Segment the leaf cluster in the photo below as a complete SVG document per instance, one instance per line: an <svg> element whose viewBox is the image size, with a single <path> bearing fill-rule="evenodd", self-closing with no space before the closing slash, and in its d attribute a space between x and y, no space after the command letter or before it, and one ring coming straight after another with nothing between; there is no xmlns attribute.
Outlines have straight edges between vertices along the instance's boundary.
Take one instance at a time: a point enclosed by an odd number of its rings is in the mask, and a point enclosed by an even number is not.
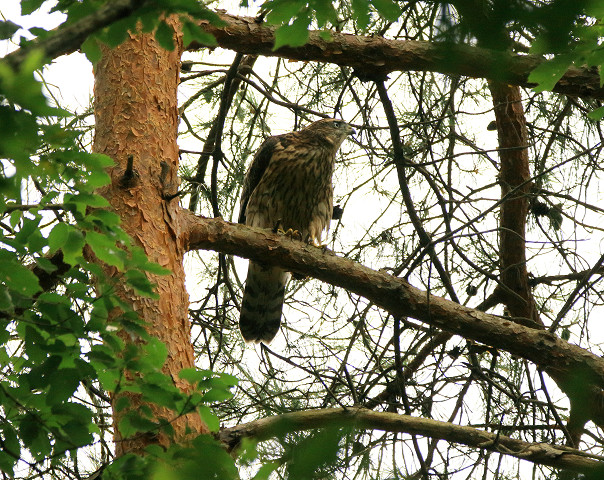
<svg viewBox="0 0 604 480"><path fill-rule="evenodd" d="M144 322L115 291L118 280L138 296L157 297L147 274L166 274L166 270L150 261L121 228L119 217L106 208L109 204L97 191L111 181L105 169L114 163L109 157L85 151L86 129L78 129L78 119L69 112L48 102L36 74L48 60L35 49L15 68L0 61L0 123L3 127L0 145L0 471L11 477L24 468L32 470L63 468L70 462L76 463L79 449L105 441L100 418L105 415L111 396L117 409L129 407L125 392L135 393L147 402L170 409L177 416L197 411L214 431L220 425L208 406L231 397L236 378L204 371L183 371L181 376L195 387L185 395L162 370L167 354L165 345L147 334ZM173 33L158 12L172 12L212 19L217 17L195 0L144 2L138 12L98 32L87 41L87 54L95 60L97 41L116 47L140 21L143 30L154 30L162 46L173 48ZM231 473L208 478L233 478L234 463L210 436L195 440L192 447L154 453L153 478L171 478L172 465L194 457L197 466ZM123 436L173 432L169 420L158 421L147 408L125 414L119 426ZM93 13L107 2L93 1L59 1L53 9L67 13L67 26ZM151 461L128 456L111 468L111 478L138 478L131 465ZM22 1L22 13L32 13L42 5L41 0ZM4 22L0 35L7 39L15 33L17 26ZM189 20L188 35L201 39L205 34ZM35 32L40 38L51 34L39 28Z"/></svg>

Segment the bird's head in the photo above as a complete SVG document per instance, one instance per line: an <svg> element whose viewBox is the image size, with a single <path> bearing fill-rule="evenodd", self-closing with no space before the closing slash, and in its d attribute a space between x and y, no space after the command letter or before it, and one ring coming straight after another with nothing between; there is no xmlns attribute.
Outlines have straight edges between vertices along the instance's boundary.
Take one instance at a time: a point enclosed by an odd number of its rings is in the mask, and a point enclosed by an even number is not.
<svg viewBox="0 0 604 480"><path fill-rule="evenodd" d="M336 119L323 119L313 123L304 129L309 133L319 136L328 141L337 150L345 139L350 135L355 133L354 128L342 120Z"/></svg>

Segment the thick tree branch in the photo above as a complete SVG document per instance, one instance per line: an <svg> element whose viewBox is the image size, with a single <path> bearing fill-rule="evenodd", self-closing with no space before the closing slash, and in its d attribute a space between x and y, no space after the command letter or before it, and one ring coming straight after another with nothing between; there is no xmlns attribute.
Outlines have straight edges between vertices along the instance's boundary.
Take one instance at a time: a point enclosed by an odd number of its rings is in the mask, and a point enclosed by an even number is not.
<svg viewBox="0 0 604 480"><path fill-rule="evenodd" d="M529 195L532 185L529 165L528 144L528 136L520 89L516 86L512 86L496 82L488 82L493 100L499 143L500 170L499 177L502 201L500 209L499 252L502 284L515 294L510 296L503 288L501 292L508 310L512 316L530 318L539 324L543 324L539 316L528 280L528 274L526 264L526 222L529 205Z"/></svg>
<svg viewBox="0 0 604 480"><path fill-rule="evenodd" d="M382 271L375 271L346 258L342 258L318 248L263 230L230 223L220 219L203 219L183 210L179 220L184 242L187 249L208 249L236 255L250 259L260 260L266 264L283 266L294 272L311 276L361 295L395 316L408 316L455 334L502 349L533 362L545 371L569 381L580 379L587 389L587 383L600 390L604 384L604 360L588 351L565 341L542 329L529 319L510 319L481 312L429 294L412 286L405 281Z"/></svg>
<svg viewBox="0 0 604 480"><path fill-rule="evenodd" d="M538 65L544 61L543 57L532 55L520 55L465 45L447 45L421 41L391 40L375 36L361 36L332 32L332 41L327 42L321 38L319 31L310 31L308 43L301 47L282 47L273 52L275 27L259 24L254 18L234 16L223 12L219 15L226 25L219 28L204 22L204 29L214 35L220 47L231 49L243 53L288 58L293 60L326 62L354 68L359 72L367 72L373 79L379 72L383 75L395 71L415 70L498 80L512 85L529 86L528 75ZM600 87L598 71L586 68L570 68L555 87L553 91L564 94L604 99L604 88ZM206 45L190 44L189 49L201 48Z"/></svg>
<svg viewBox="0 0 604 480"><path fill-rule="evenodd" d="M497 452L539 464L584 473L594 472L602 468L603 463L587 456L578 450L541 443L528 443L505 436L465 426L428 419L358 408L340 408L294 412L265 418L220 431L218 439L232 449L245 437L252 437L259 441L269 439L287 433L325 427L349 427L361 429L415 434Z"/></svg>
<svg viewBox="0 0 604 480"><path fill-rule="evenodd" d="M252 17L240 17L221 12L220 17L227 24L221 28L204 22L204 28L215 36L219 46L248 54L279 57L305 61L318 61L352 67L361 72L380 73L385 74L395 71L417 70L472 77L494 79L514 85L529 86L528 74L545 59L539 56L514 54L465 45L446 45L420 41L392 40L371 36L362 36L332 32L332 41L326 42L316 30L309 33L309 41L304 47L283 47L273 52L275 28L258 23ZM32 50L42 48L48 60L76 51L88 36L99 29L131 14L143 4L145 0L114 0L90 15L69 26L59 26L49 37L31 42L26 48L22 48L6 56L4 60L13 66L18 66ZM598 71L588 68L570 68L554 88L554 91L563 94L604 99L604 88L600 87ZM191 44L188 49L202 48L207 45Z"/></svg>

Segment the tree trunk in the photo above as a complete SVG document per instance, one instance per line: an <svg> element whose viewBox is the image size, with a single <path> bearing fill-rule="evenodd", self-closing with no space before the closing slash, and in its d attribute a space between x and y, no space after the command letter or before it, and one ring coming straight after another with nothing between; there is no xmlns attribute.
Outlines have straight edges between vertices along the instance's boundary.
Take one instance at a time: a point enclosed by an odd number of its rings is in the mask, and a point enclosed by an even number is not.
<svg viewBox="0 0 604 480"><path fill-rule="evenodd" d="M157 286L158 299L140 297L120 283L121 294L146 323L150 334L165 343L168 349L168 358L163 369L183 391L188 387L178 376L180 369L194 367L194 356L191 341L183 258L185 251L177 233L179 228L175 223L179 206L177 200L164 200L162 195L176 192L177 186L178 155L177 136L178 117L177 106L177 91L182 43L179 36L177 48L171 52L158 45L152 34L137 34L114 50L103 48L103 56L95 68L95 112L96 128L93 151L109 155L117 163L109 170L113 182L101 192L121 218L123 228L146 253L149 259L171 271L170 275L148 275ZM150 443L168 444L170 440L164 435L123 439L115 427L116 454L141 450ZM207 432L198 414L190 414L172 421L176 441L183 439L187 426L194 433ZM155 418L173 419L176 413L154 407ZM134 175L130 180L124 175L129 155L133 158ZM124 412L114 411L114 422L117 427ZM132 409L140 405L140 400L132 396Z"/></svg>

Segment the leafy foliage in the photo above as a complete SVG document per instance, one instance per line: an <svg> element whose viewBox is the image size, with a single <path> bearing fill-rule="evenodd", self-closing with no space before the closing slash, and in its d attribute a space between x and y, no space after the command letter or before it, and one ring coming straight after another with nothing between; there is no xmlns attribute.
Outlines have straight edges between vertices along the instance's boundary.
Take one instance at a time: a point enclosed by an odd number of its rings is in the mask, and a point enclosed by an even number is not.
<svg viewBox="0 0 604 480"><path fill-rule="evenodd" d="M34 50L16 69L0 61L0 122L7 130L0 138L0 318L0 472L11 477L24 468L65 468L81 447L92 445L105 435L97 426L106 414L108 395L116 396L118 409L128 406L122 392L135 392L145 401L169 408L179 416L198 409L209 425L218 428L218 422L206 405L231 396L230 388L237 382L232 377L204 372L183 372L198 387L184 395L161 370L167 355L165 345L147 334L143 322L115 292L115 281L124 281L138 296L157 296L145 273L165 274L165 269L149 262L141 248L135 246L119 225L119 216L105 209L109 202L95 191L111 181L104 169L113 163L109 157L85 152L86 130L73 127L78 121L70 112L49 104L36 74L48 60ZM202 463L208 471L217 468L215 478L234 478L232 461L211 437L201 437L186 449L175 448L149 456L146 460L126 457L111 468L111 478L138 478L131 469L134 463L154 472L152 478L168 478L160 465L182 464L183 479ZM171 27L159 20L161 11L180 11L192 25L190 14L212 19L217 17L195 1L163 1L155 3L97 33L95 38L111 46L121 43L140 18L145 29L156 29L156 36L166 48L173 48ZM118 425L124 436L172 430L169 423L159 423L144 410L131 410ZM96 11L105 2L93 1L76 2L60 1L54 9L67 13L67 25ZM35 12L43 2L23 1L22 13ZM203 31L188 26L189 37L208 40ZM3 23L2 38L8 38L17 28L8 22ZM115 278L108 278L97 261L120 272ZM97 41L90 37L86 45L93 51ZM138 341L124 343L124 335Z"/></svg>
<svg viewBox="0 0 604 480"><path fill-rule="evenodd" d="M468 390L486 399L484 411L469 413L474 420L495 427L521 404L509 429L536 418L534 441L555 439L560 430L548 415L560 406L543 396L547 386L535 387L536 372L505 355L487 350L476 353L474 345L444 343L431 351L438 368L417 370L415 379L401 386L398 376L430 340L432 334L409 322L398 337L388 332L393 321L352 296L344 308L336 302L347 294L306 281L293 285L322 319L300 334L293 322L285 328L295 341L285 345L289 358L265 348L255 361L259 369L246 369L236 331L233 293L239 286L232 270L206 262L202 275L214 285L196 317L196 328L206 333L206 345L196 345L207 358L208 370L185 370L180 375L196 388L184 396L161 371L166 355L166 347L147 334L141 321L113 291L114 285L90 255L115 268L138 295L156 295L144 272L160 272L120 229L118 216L104 209L106 201L94 192L109 181L104 169L111 159L85 152L81 145L87 131L77 129L72 114L48 103L35 74L47 61L34 52L15 70L0 61L0 124L11 126L0 138L0 243L0 417L0 470L10 476L20 469L65 469L82 447L102 442L109 395L132 392L181 416L196 409L213 432L222 424L285 411L361 402L436 418L450 403L448 388L463 400ZM217 189L221 209L232 211L247 157L271 128L272 102L291 111L296 125L302 116L345 111L365 129L361 154L346 152L341 163L360 176L345 177L346 191L338 192L343 202L355 203L357 191L376 201L378 214L358 241L333 243L347 256L378 268L395 266L427 289L442 294L444 290L405 219L399 192L388 178L395 168L383 125L370 112L380 112L373 88L362 85L348 70L312 65L279 67L272 86L249 84L237 94L228 142L234 162L225 162ZM501 27L512 39L534 38L532 52L555 55L530 77L544 89L551 88L569 65L603 65L600 45L603 11L600 2L552 2L524 10L525 2L492 1L491 23L465 12L464 1L451 2L461 17L445 15L443 5L385 0L354 0L335 3L319 0L270 0L264 3L266 21L278 27L276 47L304 45L309 27L322 28L327 39L331 28L382 35L405 13L407 22L395 36L428 40L479 41L492 48L511 48L509 42L499 43ZM495 165L488 152L457 124L465 109L480 103L483 95L475 83L409 75L392 79L399 94L415 108L396 111L408 131L405 147L410 157L421 158L422 168L412 170L412 187L426 187L418 177L431 178L430 191L418 188L417 209L447 261L447 272L471 298L491 290L498 263L491 226L482 227L491 206L482 195L483 185L475 185L463 196L450 177L472 181ZM365 471L380 471L381 462L368 453L371 446L389 446L394 437L379 439L339 430L321 430L308 435L286 436L266 447L247 441L240 463L262 461L255 479L275 474L298 478L333 475L352 464ZM533 126L551 134L536 150L534 167L540 183L534 194L549 202L566 201L590 214L600 209L572 196L584 194L582 181L596 175L597 158L565 170L554 158L570 148L579 156L591 151L589 133L582 140L558 131L561 123L570 131L583 119L582 110L553 121L552 102L537 96L531 99ZM234 462L211 436L200 436L186 446L150 447L144 457L128 454L109 464L109 456L102 458L104 479L238 478ZM157 0L89 37L82 47L93 64L100 58L99 42L112 47L122 42L138 23L167 49L173 48L173 29L159 13L180 12L185 41L213 45L213 40L190 17L218 22L216 14L195 0ZM159 422L144 409L127 413L118 426L125 436L171 430L168 422ZM536 214L536 230L560 252L568 248L559 237L574 219L556 202L550 209L551 230L542 227ZM107 2L60 0L54 8L67 14L67 26L92 13ZM541 311L549 312L565 292L562 284L539 297ZM248 403L233 397L234 375L212 373L211 368L242 374ZM566 339L588 327L577 316L563 324ZM576 179L563 195L547 189L568 179ZM22 13L35 12L42 0L22 0ZM13 23L0 24L0 38L9 38L17 29ZM219 82L206 88L203 98L210 105L221 95L212 93ZM566 264L589 263L574 250ZM394 210L397 219L388 225L382 220ZM458 155L456 140L471 149ZM403 466L397 466L392 477L401 478ZM456 92L464 99L463 108L455 103ZM212 297L216 299L214 313L207 305ZM123 334L138 340L124 344ZM120 400L115 408L126 409L127 402ZM584 299L585 312L594 306ZM472 157L467 164L456 155ZM31 29L42 38L49 33ZM461 401L453 412L460 415Z"/></svg>

